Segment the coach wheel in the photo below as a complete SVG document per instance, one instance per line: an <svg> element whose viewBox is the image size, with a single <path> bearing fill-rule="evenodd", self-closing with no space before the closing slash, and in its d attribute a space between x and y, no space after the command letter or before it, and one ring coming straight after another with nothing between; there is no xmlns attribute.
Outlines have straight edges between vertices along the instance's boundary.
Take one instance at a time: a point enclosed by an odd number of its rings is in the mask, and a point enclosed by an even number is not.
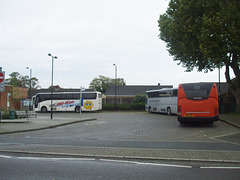
<svg viewBox="0 0 240 180"><path fill-rule="evenodd" d="M42 114L43 113L46 113L47 111L47 109L44 105L41 109Z"/></svg>
<svg viewBox="0 0 240 180"><path fill-rule="evenodd" d="M148 112L151 113L152 111L150 105L148 108Z"/></svg>
<svg viewBox="0 0 240 180"><path fill-rule="evenodd" d="M183 125L186 123L183 121L179 121L180 124Z"/></svg>
<svg viewBox="0 0 240 180"><path fill-rule="evenodd" d="M170 115L171 115L171 108L169 106L167 109L167 114Z"/></svg>
<svg viewBox="0 0 240 180"><path fill-rule="evenodd" d="M75 111L77 113L81 112L80 111L80 106L76 106Z"/></svg>
<svg viewBox="0 0 240 180"><path fill-rule="evenodd" d="M213 121L211 121L207 123L210 125L213 125Z"/></svg>

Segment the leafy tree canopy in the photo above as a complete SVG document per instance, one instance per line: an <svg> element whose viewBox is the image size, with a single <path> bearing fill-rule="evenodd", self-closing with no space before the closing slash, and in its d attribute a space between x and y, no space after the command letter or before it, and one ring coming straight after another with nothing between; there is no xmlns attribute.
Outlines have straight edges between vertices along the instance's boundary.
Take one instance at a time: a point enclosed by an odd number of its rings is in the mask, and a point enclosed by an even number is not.
<svg viewBox="0 0 240 180"><path fill-rule="evenodd" d="M24 88L30 87L30 81L29 76L23 76L21 75L17 72L11 72L13 73L9 74L10 78L6 79L5 82L6 84L11 85L17 87L26 87ZM36 77L32 77L31 80L31 88L34 89L41 87L39 85L38 79Z"/></svg>
<svg viewBox="0 0 240 180"><path fill-rule="evenodd" d="M53 88L53 90L57 90L62 89L59 85L54 85ZM53 86L49 86L48 89L51 89L52 87Z"/></svg>
<svg viewBox="0 0 240 180"><path fill-rule="evenodd" d="M99 76L98 78L94 78L91 82L89 88L95 89L100 92L105 93L109 86L114 85L115 85L115 79L111 79L111 78L100 75ZM116 80L116 84L117 86L126 85L126 84L123 78L119 78Z"/></svg>
<svg viewBox="0 0 240 180"><path fill-rule="evenodd" d="M211 71L215 68L226 66L226 78L228 83L234 92L237 102L240 103L240 30L240 1L238 0L181 0L170 0L168 10L162 15L160 15L159 23L160 33L159 38L166 42L169 53L173 56L175 61L177 61L190 71L195 67L200 71ZM234 80L230 79L229 68L231 68L236 76Z"/></svg>

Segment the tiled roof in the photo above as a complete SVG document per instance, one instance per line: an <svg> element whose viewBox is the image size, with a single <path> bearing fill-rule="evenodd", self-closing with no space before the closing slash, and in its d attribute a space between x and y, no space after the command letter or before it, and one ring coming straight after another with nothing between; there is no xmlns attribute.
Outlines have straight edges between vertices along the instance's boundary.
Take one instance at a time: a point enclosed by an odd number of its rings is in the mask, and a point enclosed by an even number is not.
<svg viewBox="0 0 240 180"><path fill-rule="evenodd" d="M146 91L151 90L161 89L166 88L173 88L173 86L171 85L165 85L161 86L157 85L153 86L155 85L149 86L139 85L133 86L135 85L127 85L123 86L117 86L117 95L120 96L129 96L144 95ZM225 94L229 91L229 87L227 83L220 82L220 88L221 94ZM109 86L106 92L105 93L106 96L114 96L115 94L115 86ZM219 90L219 83L216 83L217 87L218 92Z"/></svg>
<svg viewBox="0 0 240 180"><path fill-rule="evenodd" d="M144 95L146 91L151 90L166 88L170 88L174 87L172 85L160 86L151 86L135 85L137 86L131 85L126 85L124 86L117 86L117 95L120 96L129 96ZM109 86L106 92L105 93L106 96L111 96L115 95L115 86Z"/></svg>

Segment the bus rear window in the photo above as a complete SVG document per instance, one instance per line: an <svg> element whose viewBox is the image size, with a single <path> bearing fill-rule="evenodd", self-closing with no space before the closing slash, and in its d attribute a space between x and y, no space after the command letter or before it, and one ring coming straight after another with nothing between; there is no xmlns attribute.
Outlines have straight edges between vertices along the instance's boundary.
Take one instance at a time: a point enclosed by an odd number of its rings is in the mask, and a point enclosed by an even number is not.
<svg viewBox="0 0 240 180"><path fill-rule="evenodd" d="M187 99L197 100L208 99L209 97L210 92L213 85L213 83L190 83L188 84L182 84L182 86L187 97Z"/></svg>

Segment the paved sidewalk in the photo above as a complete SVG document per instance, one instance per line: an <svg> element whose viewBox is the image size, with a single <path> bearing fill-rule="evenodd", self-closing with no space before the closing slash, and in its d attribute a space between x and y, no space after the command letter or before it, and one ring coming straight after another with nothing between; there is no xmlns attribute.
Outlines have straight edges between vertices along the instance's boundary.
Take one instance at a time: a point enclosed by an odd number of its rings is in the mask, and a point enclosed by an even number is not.
<svg viewBox="0 0 240 180"><path fill-rule="evenodd" d="M51 119L48 117L39 117L35 118L29 118L29 121L27 118L10 120L11 119L5 120L1 120L0 127L0 134L5 134L23 132L32 131L45 129L57 127L67 125L81 122L90 121L96 120L96 118L83 118L79 119L75 118L76 119L70 118L57 118L53 117L53 119Z"/></svg>
<svg viewBox="0 0 240 180"><path fill-rule="evenodd" d="M240 114L221 114L219 119L222 121L223 121L234 126L238 128L240 128Z"/></svg>
<svg viewBox="0 0 240 180"><path fill-rule="evenodd" d="M6 147L0 147L0 153L15 153L36 155L40 156L45 155L63 156L70 157L81 157L104 158L129 159L148 160L156 160L179 161L189 161L196 162L196 161L205 163L209 162L220 163L235 163L240 165L240 151L206 150L198 150L176 149L168 149L146 148L133 148L111 147L100 147L76 146L68 146L60 145L56 146L52 145L48 145L24 144L13 144Z"/></svg>

